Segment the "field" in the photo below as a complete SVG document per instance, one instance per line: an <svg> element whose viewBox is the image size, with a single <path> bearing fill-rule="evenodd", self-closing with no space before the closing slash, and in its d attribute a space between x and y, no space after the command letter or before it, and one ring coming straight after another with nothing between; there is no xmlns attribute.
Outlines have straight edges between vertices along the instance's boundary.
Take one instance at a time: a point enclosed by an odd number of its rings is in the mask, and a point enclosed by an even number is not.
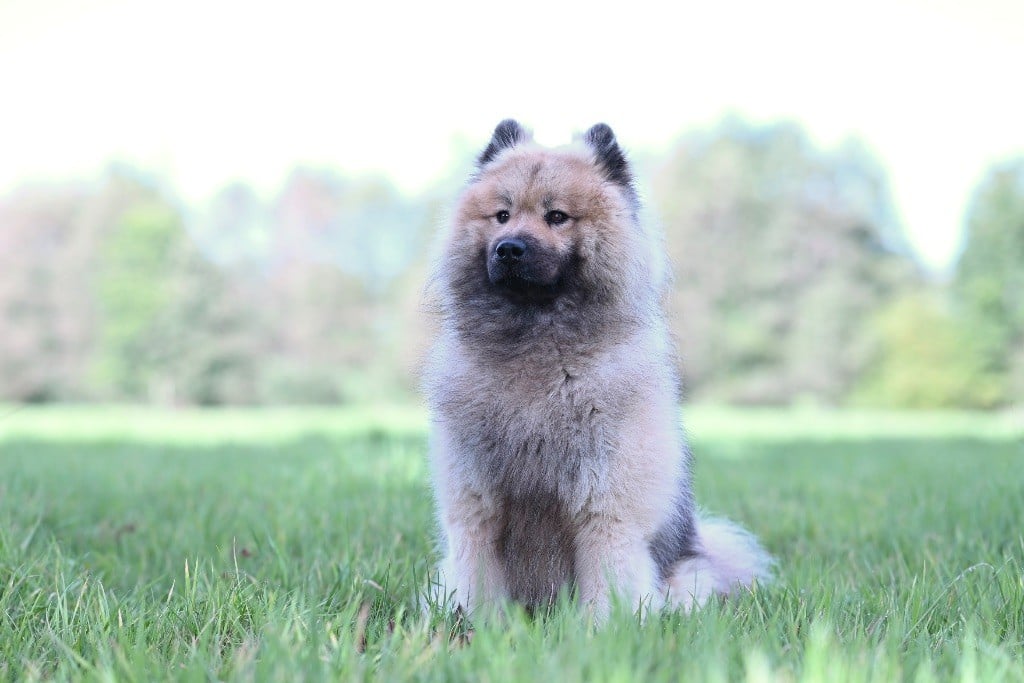
<svg viewBox="0 0 1024 683"><path fill-rule="evenodd" d="M23 408L0 408L0 679L149 680L443 680L447 681L908 680L1024 680L1024 429L1018 416L693 410L687 421L697 454L696 487L703 506L752 528L778 560L776 582L691 615L668 613L640 622L622 609L605 628L594 629L568 604L537 620L514 614L502 623L470 624L440 613L421 614L417 597L436 558L422 416L415 410L157 412L125 408Z"/></svg>

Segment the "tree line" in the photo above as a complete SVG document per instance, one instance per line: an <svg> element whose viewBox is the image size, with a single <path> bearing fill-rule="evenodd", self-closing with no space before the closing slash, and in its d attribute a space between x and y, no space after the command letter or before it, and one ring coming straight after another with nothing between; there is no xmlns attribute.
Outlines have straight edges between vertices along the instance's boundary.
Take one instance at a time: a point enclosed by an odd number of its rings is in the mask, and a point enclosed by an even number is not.
<svg viewBox="0 0 1024 683"><path fill-rule="evenodd" d="M447 181L415 198L404 195L383 179L344 176L331 169L297 168L269 200L243 184L232 184L201 205L187 205L157 178L133 168L113 166L93 182L25 185L0 199L0 401L133 401L166 404L331 403L408 398L416 391L416 370L431 323L421 295L429 268L429 243L458 185ZM965 223L965 247L950 278L938 279L921 271L903 237L883 169L867 150L856 142L822 150L794 123L758 127L732 118L710 129L687 134L663 154L638 156L650 220L660 221L676 271L669 303L689 398L743 404L785 404L808 401L832 405L993 408L1019 402L1024 394L1024 158L993 167L976 189Z"/></svg>

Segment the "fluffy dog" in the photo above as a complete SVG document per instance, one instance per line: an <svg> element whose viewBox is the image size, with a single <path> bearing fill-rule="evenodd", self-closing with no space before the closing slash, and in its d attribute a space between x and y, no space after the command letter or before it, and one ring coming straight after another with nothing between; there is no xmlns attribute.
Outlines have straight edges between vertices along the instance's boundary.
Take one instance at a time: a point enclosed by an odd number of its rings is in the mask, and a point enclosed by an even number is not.
<svg viewBox="0 0 1024 683"><path fill-rule="evenodd" d="M425 372L425 390L432 413L431 462L439 521L446 550L435 594L473 612L511 598L533 611L570 589L601 618L607 615L613 594L633 605L691 607L764 577L771 562L752 537L728 522L699 518L691 491L690 458L679 421L677 367L662 308L668 268L659 236L642 223L631 168L610 127L596 124L571 146L553 149L539 147L516 121L502 121L478 159L477 171L459 198L433 276L443 320Z"/></svg>

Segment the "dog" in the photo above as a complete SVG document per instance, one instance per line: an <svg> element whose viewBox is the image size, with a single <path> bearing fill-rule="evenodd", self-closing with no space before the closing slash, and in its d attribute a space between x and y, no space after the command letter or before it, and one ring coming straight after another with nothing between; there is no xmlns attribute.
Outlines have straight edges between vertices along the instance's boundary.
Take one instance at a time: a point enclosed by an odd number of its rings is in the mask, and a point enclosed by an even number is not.
<svg viewBox="0 0 1024 683"><path fill-rule="evenodd" d="M700 517L692 493L689 455L679 418L679 375L662 305L670 273L660 235L640 219L640 203L631 167L610 126L598 123L568 147L541 148L518 122L506 119L496 127L457 203L442 241L431 284L440 314L439 329L424 371L424 390L431 413L430 462L444 554L433 595L473 615L511 599L532 612L565 595L573 596L604 620L617 599L635 608L692 607L768 578L771 560L751 535L727 521Z"/></svg>

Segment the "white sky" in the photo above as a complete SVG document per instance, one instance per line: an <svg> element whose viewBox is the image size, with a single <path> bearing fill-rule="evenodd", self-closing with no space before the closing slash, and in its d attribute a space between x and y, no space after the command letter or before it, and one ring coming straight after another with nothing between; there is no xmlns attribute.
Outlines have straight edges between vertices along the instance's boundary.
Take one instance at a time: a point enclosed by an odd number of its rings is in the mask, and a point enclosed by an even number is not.
<svg viewBox="0 0 1024 683"><path fill-rule="evenodd" d="M381 0L268 3L234 0L0 0L0 192L23 180L92 174L112 158L164 172L189 199L203 199L229 180L246 179L265 191L274 188L296 161L329 164L351 172L383 172L408 190L420 189L449 168L457 139L483 144L497 120L512 115L535 130L540 142L559 143L597 121L608 121L627 148L663 149L688 128L710 124L729 111L759 122L796 118L824 146L857 134L885 163L906 231L926 262L940 268L955 256L965 204L988 164L1024 151L1024 5L1021 0L861 0L841 5L814 0L578 3L530 0L497 3L455 0L391 4Z"/></svg>

